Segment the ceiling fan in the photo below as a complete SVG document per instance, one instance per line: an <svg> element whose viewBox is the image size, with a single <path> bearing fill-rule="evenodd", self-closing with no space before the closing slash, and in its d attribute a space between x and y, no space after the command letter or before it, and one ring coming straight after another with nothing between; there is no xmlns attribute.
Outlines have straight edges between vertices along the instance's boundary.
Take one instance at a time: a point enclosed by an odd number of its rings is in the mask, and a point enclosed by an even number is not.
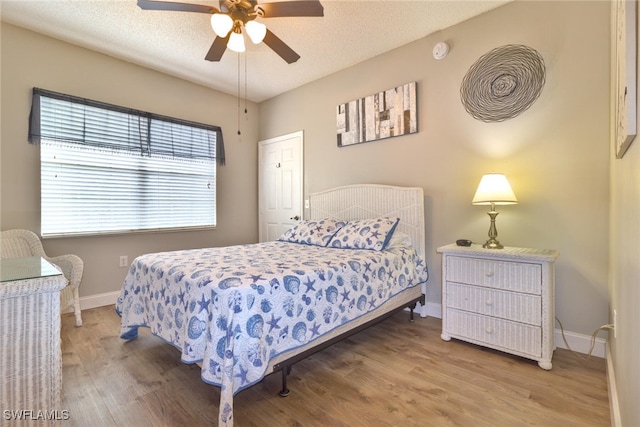
<svg viewBox="0 0 640 427"><path fill-rule="evenodd" d="M290 17L323 17L323 7L318 0L297 0L258 4L257 0L220 0L220 9L212 6L174 2L147 0L137 0L138 7L145 10L159 10L193 12L211 14L211 24L216 34L215 40L204 59L215 62L220 61L227 48L242 53L245 49L242 28L246 31L253 43L258 44L262 41L289 64L297 61L301 57L283 41L270 31L260 22L256 21L256 18Z"/></svg>

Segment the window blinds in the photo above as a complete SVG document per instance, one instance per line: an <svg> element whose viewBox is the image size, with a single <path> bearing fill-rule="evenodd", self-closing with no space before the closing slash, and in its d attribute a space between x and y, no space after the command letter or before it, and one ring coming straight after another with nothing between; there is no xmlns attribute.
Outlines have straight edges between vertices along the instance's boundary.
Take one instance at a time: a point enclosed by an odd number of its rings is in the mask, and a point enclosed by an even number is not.
<svg viewBox="0 0 640 427"><path fill-rule="evenodd" d="M41 145L41 233L43 237L209 227L216 226L216 162L224 164L224 153L220 128L147 113L34 88L30 122L29 141Z"/></svg>

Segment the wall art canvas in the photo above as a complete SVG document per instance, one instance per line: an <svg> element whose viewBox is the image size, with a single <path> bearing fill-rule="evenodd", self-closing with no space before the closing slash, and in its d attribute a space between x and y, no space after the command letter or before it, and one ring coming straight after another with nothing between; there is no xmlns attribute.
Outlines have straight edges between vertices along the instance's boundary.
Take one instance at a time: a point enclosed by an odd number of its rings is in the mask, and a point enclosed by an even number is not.
<svg viewBox="0 0 640 427"><path fill-rule="evenodd" d="M341 147L414 133L418 132L417 116L416 81L387 90L337 106L337 145Z"/></svg>
<svg viewBox="0 0 640 427"><path fill-rule="evenodd" d="M636 25L637 7L635 0L615 0L613 4L614 10L612 14L614 34L613 40L614 44L613 48L616 56L616 69L614 77L615 83L615 124L615 144L616 158L621 159L637 134L637 94L636 81L637 77L636 58L637 29Z"/></svg>

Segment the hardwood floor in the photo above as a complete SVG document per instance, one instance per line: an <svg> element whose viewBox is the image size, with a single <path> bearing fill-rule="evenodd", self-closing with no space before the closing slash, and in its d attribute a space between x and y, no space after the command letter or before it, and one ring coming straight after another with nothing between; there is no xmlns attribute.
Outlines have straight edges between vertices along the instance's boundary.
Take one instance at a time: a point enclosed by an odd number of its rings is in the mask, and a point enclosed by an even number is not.
<svg viewBox="0 0 640 427"><path fill-rule="evenodd" d="M408 323L408 313L401 312L373 327L304 360L295 365L289 377L290 397L279 397L281 377L279 373L267 377L260 383L237 394L234 400L235 426L531 426L610 426L605 359L595 358L585 361L566 350L559 349L554 352L552 371L543 371L535 362L454 340L446 343L440 339L440 319L417 317L415 323ZM71 417L63 426L214 426L217 420L219 389L201 381L199 366L181 364L179 352L141 327L139 339L127 343L119 338L119 320L113 306L82 311L84 325L76 329L72 315L64 315L62 324L63 372L63 409L68 409Z"/></svg>

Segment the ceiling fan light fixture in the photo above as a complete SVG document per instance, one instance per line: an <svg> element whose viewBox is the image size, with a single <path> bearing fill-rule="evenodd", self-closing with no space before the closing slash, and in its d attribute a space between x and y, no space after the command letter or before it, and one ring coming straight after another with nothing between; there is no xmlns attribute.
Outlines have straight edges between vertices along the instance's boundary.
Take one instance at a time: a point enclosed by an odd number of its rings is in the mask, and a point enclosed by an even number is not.
<svg viewBox="0 0 640 427"><path fill-rule="evenodd" d="M172 0L137 0L138 7L145 10L191 12L210 15L210 24L216 35L204 59L213 62L220 62L224 53L228 49L238 52L244 52L246 48L241 27L245 27L247 32L253 43L258 44L264 42L268 47L289 64L296 62L300 57L292 48L260 22L252 22L258 18L295 17L324 17L324 9L320 0L285 0L262 3L263 0L218 0L219 8L208 4L193 4Z"/></svg>
<svg viewBox="0 0 640 427"><path fill-rule="evenodd" d="M228 41L227 46L230 50L237 52L245 52L245 47L244 38L241 32L233 31L230 36Z"/></svg>
<svg viewBox="0 0 640 427"><path fill-rule="evenodd" d="M265 25L259 22L252 20L245 24L246 31L249 37L254 44L258 44L262 42L266 35L267 30Z"/></svg>
<svg viewBox="0 0 640 427"><path fill-rule="evenodd" d="M227 36L232 29L234 24L233 19L229 15L220 13L214 13L211 18L211 25L216 35L223 38Z"/></svg>

